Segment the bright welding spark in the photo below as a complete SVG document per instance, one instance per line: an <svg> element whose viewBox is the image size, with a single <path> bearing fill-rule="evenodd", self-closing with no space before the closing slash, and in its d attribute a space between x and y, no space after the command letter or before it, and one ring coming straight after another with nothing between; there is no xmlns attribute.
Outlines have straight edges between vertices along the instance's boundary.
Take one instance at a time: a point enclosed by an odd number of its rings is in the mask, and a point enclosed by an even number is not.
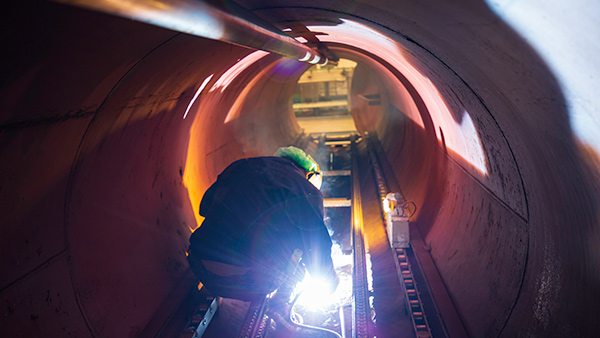
<svg viewBox="0 0 600 338"><path fill-rule="evenodd" d="M298 299L297 303L311 309L317 309L337 302L337 299L331 291L330 293L330 285L326 279L314 277L307 273L303 281L298 284L297 289L301 291L302 293Z"/></svg>
<svg viewBox="0 0 600 338"><path fill-rule="evenodd" d="M302 292L296 304L312 311L320 310L334 306L342 306L351 304L352 296L352 285L353 287L351 269L348 267L352 265L353 259L352 255L345 255L342 251L339 243L335 243L332 247L332 257L335 269L339 279L339 284L337 288L333 293L329 292L330 286L326 279L316 278L307 273L303 281L297 284L296 292Z"/></svg>
<svg viewBox="0 0 600 338"><path fill-rule="evenodd" d="M214 74L212 74L206 78L198 89L194 96L190 102L183 117L183 119L185 119L189 111L196 100L202 91L208 83L212 78Z"/></svg>

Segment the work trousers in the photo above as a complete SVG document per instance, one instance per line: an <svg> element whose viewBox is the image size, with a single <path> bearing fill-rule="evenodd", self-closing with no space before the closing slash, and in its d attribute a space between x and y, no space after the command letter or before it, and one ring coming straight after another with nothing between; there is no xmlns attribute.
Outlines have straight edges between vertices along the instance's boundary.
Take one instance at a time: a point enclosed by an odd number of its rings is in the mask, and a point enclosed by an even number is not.
<svg viewBox="0 0 600 338"><path fill-rule="evenodd" d="M188 256L188 260L191 268L201 283L213 294L221 297L237 299L247 301L253 301L263 298L268 294L272 292L283 283L286 278L285 274L266 269L262 269L259 267L253 267L244 274L229 276L222 276L207 270L202 262L203 258L194 251L190 249Z"/></svg>

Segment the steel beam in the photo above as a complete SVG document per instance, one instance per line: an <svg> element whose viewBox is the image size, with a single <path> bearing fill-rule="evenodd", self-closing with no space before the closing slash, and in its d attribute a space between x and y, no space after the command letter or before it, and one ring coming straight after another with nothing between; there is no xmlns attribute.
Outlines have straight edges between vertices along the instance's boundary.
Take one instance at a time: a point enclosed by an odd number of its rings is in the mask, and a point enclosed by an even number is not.
<svg viewBox="0 0 600 338"><path fill-rule="evenodd" d="M126 1L104 0L53 0L56 2L91 9L177 31L210 39L229 42L238 45L266 51L313 64L325 65L327 61L326 57L282 32L234 15L205 2L192 0L132 0Z"/></svg>

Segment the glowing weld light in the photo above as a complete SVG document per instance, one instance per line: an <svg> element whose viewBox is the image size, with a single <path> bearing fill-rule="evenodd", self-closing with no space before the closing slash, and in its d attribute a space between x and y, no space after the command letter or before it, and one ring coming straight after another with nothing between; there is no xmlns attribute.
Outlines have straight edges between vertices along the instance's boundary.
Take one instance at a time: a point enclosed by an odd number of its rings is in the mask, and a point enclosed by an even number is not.
<svg viewBox="0 0 600 338"><path fill-rule="evenodd" d="M315 309L320 308L337 303L337 297L335 297L335 293L331 293L329 284L325 279L314 277L307 273L304 279L297 287L302 293L298 299L297 304L302 305L310 309Z"/></svg>
<svg viewBox="0 0 600 338"><path fill-rule="evenodd" d="M194 96L190 102L183 117L183 119L185 119L189 111L196 100L202 91L208 83L212 78L214 74L212 74L206 78L196 92Z"/></svg>
<svg viewBox="0 0 600 338"><path fill-rule="evenodd" d="M228 86L240 73L246 69L251 65L269 53L264 51L256 51L246 56L240 60L225 72L215 83L208 92L212 92L220 89L220 92L223 92Z"/></svg>
<svg viewBox="0 0 600 338"><path fill-rule="evenodd" d="M352 290L353 284L352 279L351 268L354 256L345 254L342 251L339 243L333 243L332 250L332 256L334 267L339 279L339 284L334 293L329 293L330 287L326 280L318 277L314 277L307 273L303 281L297 285L296 291L302 292L296 304L312 311L316 311L337 306L350 305L352 300Z"/></svg>

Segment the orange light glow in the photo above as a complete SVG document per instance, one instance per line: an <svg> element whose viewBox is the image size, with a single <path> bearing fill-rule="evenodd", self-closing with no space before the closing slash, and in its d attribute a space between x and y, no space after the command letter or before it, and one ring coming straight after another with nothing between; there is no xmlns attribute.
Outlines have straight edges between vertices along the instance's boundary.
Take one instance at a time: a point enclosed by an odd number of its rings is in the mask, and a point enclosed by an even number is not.
<svg viewBox="0 0 600 338"><path fill-rule="evenodd" d="M202 149L202 139L200 134L191 132L189 138L188 149L185 168L183 178L183 183L187 190L189 198L196 221L196 225L188 225L191 233L201 224L204 219L199 213L199 206L205 191L211 184L206 176L207 175L202 175L202 170L197 166L204 162L203 161L204 154L196 149ZM190 130L192 131L198 128L201 123L197 115ZM191 151L192 148L196 151Z"/></svg>

